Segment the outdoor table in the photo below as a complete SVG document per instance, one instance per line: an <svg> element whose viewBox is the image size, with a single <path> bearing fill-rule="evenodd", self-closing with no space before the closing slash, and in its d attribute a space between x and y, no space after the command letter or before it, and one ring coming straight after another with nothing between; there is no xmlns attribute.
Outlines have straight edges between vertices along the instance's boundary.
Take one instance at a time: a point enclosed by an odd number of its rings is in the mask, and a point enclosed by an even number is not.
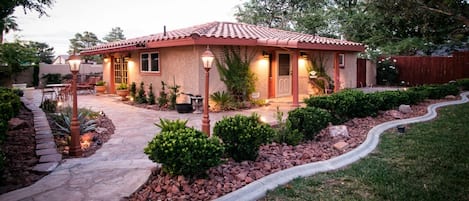
<svg viewBox="0 0 469 201"><path fill-rule="evenodd" d="M54 97L59 97L60 95L61 90L65 88L70 86L70 84L65 83L62 83L58 84L48 84L47 83L46 88L52 88L54 92Z"/></svg>

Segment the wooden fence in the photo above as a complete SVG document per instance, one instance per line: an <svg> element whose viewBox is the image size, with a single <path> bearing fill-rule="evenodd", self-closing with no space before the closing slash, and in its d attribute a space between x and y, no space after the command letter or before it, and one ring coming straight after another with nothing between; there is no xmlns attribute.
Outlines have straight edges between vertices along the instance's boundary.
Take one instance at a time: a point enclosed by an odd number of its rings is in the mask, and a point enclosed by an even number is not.
<svg viewBox="0 0 469 201"><path fill-rule="evenodd" d="M446 83L453 80L464 78L469 78L469 52L456 52L450 57L445 57L437 56L439 57L421 56L397 56L392 58L397 60L396 64L399 71L399 81L404 81L412 85L417 85L439 83Z"/></svg>

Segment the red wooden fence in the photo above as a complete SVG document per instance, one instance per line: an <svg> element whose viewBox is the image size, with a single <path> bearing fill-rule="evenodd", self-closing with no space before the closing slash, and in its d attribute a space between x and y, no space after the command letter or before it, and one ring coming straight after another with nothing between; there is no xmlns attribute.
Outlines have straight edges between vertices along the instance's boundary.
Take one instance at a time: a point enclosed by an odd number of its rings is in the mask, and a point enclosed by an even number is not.
<svg viewBox="0 0 469 201"><path fill-rule="evenodd" d="M469 52L456 52L450 57L445 57L437 56L439 57L421 56L397 56L392 58L397 60L396 64L399 71L399 81L404 81L412 85L417 85L439 83L446 83L453 80L464 78L469 78Z"/></svg>

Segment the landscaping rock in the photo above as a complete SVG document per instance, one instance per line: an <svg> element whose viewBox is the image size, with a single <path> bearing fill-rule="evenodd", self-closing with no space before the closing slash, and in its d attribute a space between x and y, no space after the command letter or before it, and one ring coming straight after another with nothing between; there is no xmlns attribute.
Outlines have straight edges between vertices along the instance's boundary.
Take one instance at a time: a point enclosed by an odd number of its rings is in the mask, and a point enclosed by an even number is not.
<svg viewBox="0 0 469 201"><path fill-rule="evenodd" d="M410 106L411 105L400 105L399 107L399 111L402 113L407 114L412 112L412 110Z"/></svg>
<svg viewBox="0 0 469 201"><path fill-rule="evenodd" d="M336 143L333 145L334 148L340 151L343 151L348 148L349 144L343 141L340 141Z"/></svg>
<svg viewBox="0 0 469 201"><path fill-rule="evenodd" d="M13 118L8 121L9 129L12 130L17 130L30 127L27 122L21 119L17 118Z"/></svg>
<svg viewBox="0 0 469 201"><path fill-rule="evenodd" d="M456 96L452 95L448 95L444 97L446 98L444 99L456 99Z"/></svg>
<svg viewBox="0 0 469 201"><path fill-rule="evenodd" d="M59 163L57 162L51 162L47 163L41 163L36 165L33 169L33 171L40 172L51 172L57 167Z"/></svg>
<svg viewBox="0 0 469 201"><path fill-rule="evenodd" d="M391 110L389 111L388 112L387 110L386 115L388 115L394 118L395 119L402 119L403 117L402 113L396 110Z"/></svg>
<svg viewBox="0 0 469 201"><path fill-rule="evenodd" d="M347 126L343 125L339 125L335 126L329 126L329 128L328 128L330 136L335 138L336 137L349 137L349 132L348 134Z"/></svg>

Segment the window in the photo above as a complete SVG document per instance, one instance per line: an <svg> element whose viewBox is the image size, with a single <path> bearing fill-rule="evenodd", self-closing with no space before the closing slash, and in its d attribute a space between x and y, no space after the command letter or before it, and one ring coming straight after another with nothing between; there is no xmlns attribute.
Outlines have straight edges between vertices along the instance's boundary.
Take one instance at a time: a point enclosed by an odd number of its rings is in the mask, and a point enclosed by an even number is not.
<svg viewBox="0 0 469 201"><path fill-rule="evenodd" d="M160 72L159 59L159 53L157 52L153 52L151 53L141 53L140 62L140 68L141 72Z"/></svg>
<svg viewBox="0 0 469 201"><path fill-rule="evenodd" d="M345 66L345 55L343 54L338 54L339 63L339 67L344 68Z"/></svg>

